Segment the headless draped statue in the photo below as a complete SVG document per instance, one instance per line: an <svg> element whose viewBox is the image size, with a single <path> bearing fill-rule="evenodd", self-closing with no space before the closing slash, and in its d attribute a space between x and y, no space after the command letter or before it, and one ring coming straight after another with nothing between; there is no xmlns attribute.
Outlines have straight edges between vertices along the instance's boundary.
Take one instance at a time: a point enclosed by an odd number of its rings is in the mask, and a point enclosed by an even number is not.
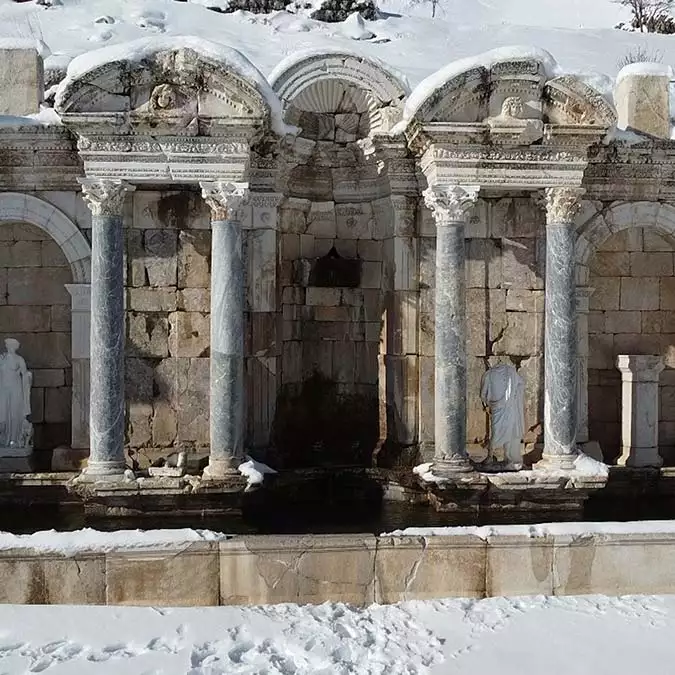
<svg viewBox="0 0 675 675"><path fill-rule="evenodd" d="M513 366L504 364L490 368L483 376L481 387L481 400L490 413L490 444L488 461L495 462L495 451L504 448L505 464L503 468L507 470L518 470L522 468L522 442L524 434L524 381Z"/></svg>
<svg viewBox="0 0 675 675"><path fill-rule="evenodd" d="M32 423L26 418L31 414L30 401L30 394L32 382L32 374L27 369L25 361L17 352L20 345L16 339L8 338L5 341L6 352L0 355L0 447L7 448L32 448Z"/></svg>

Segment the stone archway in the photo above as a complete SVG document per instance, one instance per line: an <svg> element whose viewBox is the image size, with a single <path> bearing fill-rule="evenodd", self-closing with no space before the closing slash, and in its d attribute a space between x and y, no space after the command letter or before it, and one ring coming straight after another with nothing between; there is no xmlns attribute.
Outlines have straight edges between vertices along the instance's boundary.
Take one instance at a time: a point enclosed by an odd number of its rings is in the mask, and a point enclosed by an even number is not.
<svg viewBox="0 0 675 675"><path fill-rule="evenodd" d="M675 375L671 368L674 364L675 342L675 207L655 202L615 202L599 210L593 207L578 225L577 264L579 327L579 442L590 439L600 442L606 459L611 459L619 448L621 411L620 376L614 365L618 353L657 354L665 355L667 368L661 375L660 441L662 448L675 445Z"/></svg>
<svg viewBox="0 0 675 675"><path fill-rule="evenodd" d="M66 215L53 205L32 195L4 191L0 196L0 223L26 224L40 229L55 243L70 269L70 283L63 284L70 295L70 375L72 381L70 413L71 421L70 445L75 448L88 448L89 384L89 349L91 250L86 237ZM56 373L45 373L44 378L56 377Z"/></svg>

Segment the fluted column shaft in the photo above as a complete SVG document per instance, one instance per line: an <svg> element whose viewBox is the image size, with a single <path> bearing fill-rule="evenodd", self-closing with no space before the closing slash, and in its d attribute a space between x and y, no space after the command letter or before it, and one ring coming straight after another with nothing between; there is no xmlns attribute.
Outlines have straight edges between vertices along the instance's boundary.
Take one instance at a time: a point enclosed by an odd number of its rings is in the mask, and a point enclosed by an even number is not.
<svg viewBox="0 0 675 675"><path fill-rule="evenodd" d="M577 452L577 368L578 350L575 263L575 250L576 236L574 222L580 208L583 188L551 188L546 191L547 224L546 231L545 324L545 387L544 410L544 445L543 458L537 467L545 469L572 470Z"/></svg>
<svg viewBox="0 0 675 675"><path fill-rule="evenodd" d="M229 474L235 473L244 456L244 271L241 224L238 211L248 197L247 187L240 184L202 183L202 194L212 211L211 280L210 412L210 457L204 476L215 478L225 477Z"/></svg>
<svg viewBox="0 0 675 675"><path fill-rule="evenodd" d="M424 196L427 206L432 210L436 225L435 304L435 429L434 472L440 475L451 475L472 470L466 447L466 384L467 380L466 333L465 229L465 225L470 210L477 198L478 188L453 186L445 188L433 187L425 191Z"/></svg>
<svg viewBox="0 0 675 675"><path fill-rule="evenodd" d="M123 206L126 193L134 188L118 180L86 180L81 181L83 196L92 213L92 247L90 357L90 458L84 475L93 477L123 475L125 468L124 445L124 344L125 340L123 255L124 249L123 222Z"/></svg>

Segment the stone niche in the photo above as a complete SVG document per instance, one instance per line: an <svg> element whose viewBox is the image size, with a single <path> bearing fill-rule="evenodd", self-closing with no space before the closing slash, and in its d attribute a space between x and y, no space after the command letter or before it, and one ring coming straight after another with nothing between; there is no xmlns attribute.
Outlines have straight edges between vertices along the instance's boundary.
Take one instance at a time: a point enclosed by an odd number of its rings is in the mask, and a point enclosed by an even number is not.
<svg viewBox="0 0 675 675"><path fill-rule="evenodd" d="M380 337L384 304L383 285L387 228L386 191L379 178L374 163L366 161L356 141L368 134L370 120L363 101L347 89L336 100L320 99L318 90L301 102L316 111L290 110L290 121L302 127L302 142L311 149L289 175L288 196L280 212L280 286L282 297L282 382L274 427L274 440L279 452L279 461L291 467L324 464L369 464L379 436L379 371Z"/></svg>
<svg viewBox="0 0 675 675"><path fill-rule="evenodd" d="M209 211L196 190L173 189L168 191L138 190L133 194L131 217L126 220L126 313L127 331L126 360L127 446L130 455L143 467L155 459L181 450L208 455L209 434L210 259L211 237Z"/></svg>
<svg viewBox="0 0 675 675"><path fill-rule="evenodd" d="M644 354L665 356L666 369L660 374L659 451L667 464L675 462L675 359L675 239L652 228L637 227L623 230L612 235L601 244L589 260L590 277L588 285L594 290L590 297L588 387L590 438L600 442L605 461L612 461L620 455L621 432L621 375L615 366L618 354Z"/></svg>
<svg viewBox="0 0 675 675"><path fill-rule="evenodd" d="M544 273L545 267L545 215L529 196L494 198L488 196L480 201L466 231L467 333L467 443L472 455L480 460L485 454L489 435L488 418L480 399L481 378L488 368L501 363L514 365L525 382L525 452L533 452L542 440L543 386ZM425 217L421 242L420 293L421 316L420 333L422 359L433 357L434 349L433 311L435 240L432 223ZM422 431L427 440L433 439L432 408L424 405Z"/></svg>
<svg viewBox="0 0 675 675"><path fill-rule="evenodd" d="M15 337L20 343L19 353L25 360L28 368L33 374L31 397L32 420L34 425L34 449L49 450L61 445L71 446L71 298L65 286L73 281L69 264L60 248L48 234L36 226L25 223L0 223L0 344L8 337Z"/></svg>

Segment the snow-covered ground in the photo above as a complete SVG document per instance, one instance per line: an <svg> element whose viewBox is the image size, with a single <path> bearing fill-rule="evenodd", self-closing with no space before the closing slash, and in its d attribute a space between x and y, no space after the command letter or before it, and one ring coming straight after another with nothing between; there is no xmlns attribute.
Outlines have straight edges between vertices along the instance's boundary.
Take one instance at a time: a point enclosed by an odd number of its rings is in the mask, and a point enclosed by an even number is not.
<svg viewBox="0 0 675 675"><path fill-rule="evenodd" d="M623 597L588 596L560 598L496 598L484 600L455 599L370 607L362 610L338 603L315 606L282 605L246 608L234 607L175 609L110 607L0 606L0 672L10 674L46 672L50 675L226 675L245 674L256 675L420 675L424 674L501 675L620 675L647 672L651 675L671 675L675 658L675 596L645 596Z"/></svg>
<svg viewBox="0 0 675 675"><path fill-rule="evenodd" d="M566 71L596 74L595 80L601 90L608 87L600 73L613 78L619 70L618 62L630 50L641 44L650 53L659 53L665 64L675 64L675 36L642 35L614 29L615 24L627 18L625 10L610 0L439 0L436 19L431 19L431 0L379 0L382 19L365 22L365 28L375 35L371 40L355 40L350 37L354 32L353 20L346 25L324 23L284 11L260 16L242 11L224 15L210 10L203 5L217 4L216 0L180 2L172 0L62 0L62 5L46 8L35 3L0 0L0 37L34 37L44 40L53 55L47 59L47 67L63 66L74 56L93 49L150 35L196 35L240 50L267 76L284 57L299 50L329 47L346 49L376 57L405 74L412 86L447 63L492 49L509 45L528 45L543 48L551 52Z"/></svg>

